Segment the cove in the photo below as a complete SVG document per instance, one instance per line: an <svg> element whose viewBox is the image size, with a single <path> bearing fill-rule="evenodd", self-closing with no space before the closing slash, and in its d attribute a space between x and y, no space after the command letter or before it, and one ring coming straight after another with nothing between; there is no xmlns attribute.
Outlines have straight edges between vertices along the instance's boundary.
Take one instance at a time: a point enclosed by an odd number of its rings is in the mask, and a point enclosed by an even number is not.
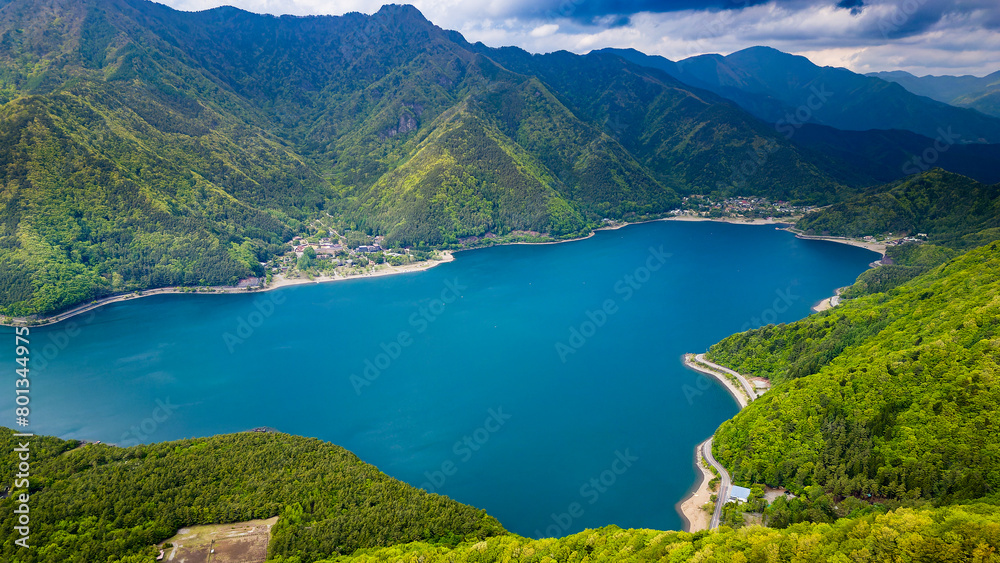
<svg viewBox="0 0 1000 563"><path fill-rule="evenodd" d="M701 352L727 335L768 322L788 323L808 315L812 305L853 280L878 255L866 250L826 241L802 240L773 227L704 222L653 222L597 233L589 239L554 245L514 245L458 253L455 260L423 272L288 288L248 295L164 295L112 304L62 323L32 330L32 432L125 445L240 431L263 426L338 443L397 479L487 510L513 532L531 537L562 535L613 523L625 528L679 529L682 521L673 507L694 482L693 448L738 410L735 402L718 384L707 385L680 363L683 352ZM0 347L0 364L14 369L14 345ZM14 424L13 392L0 412L6 425ZM13 328L3 327L4 338L13 343Z"/></svg>

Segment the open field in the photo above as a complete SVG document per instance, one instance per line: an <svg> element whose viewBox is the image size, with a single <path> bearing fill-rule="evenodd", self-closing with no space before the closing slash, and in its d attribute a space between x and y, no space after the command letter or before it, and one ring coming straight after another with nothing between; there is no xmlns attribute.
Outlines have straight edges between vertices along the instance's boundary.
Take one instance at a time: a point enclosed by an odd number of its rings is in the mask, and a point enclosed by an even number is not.
<svg viewBox="0 0 1000 563"><path fill-rule="evenodd" d="M195 526L179 530L177 534L160 545L163 550L161 560L176 563L261 563L265 561L271 528L277 522L278 516L265 520L254 520L245 522L215 525ZM167 543L172 544L172 548L163 548Z"/></svg>

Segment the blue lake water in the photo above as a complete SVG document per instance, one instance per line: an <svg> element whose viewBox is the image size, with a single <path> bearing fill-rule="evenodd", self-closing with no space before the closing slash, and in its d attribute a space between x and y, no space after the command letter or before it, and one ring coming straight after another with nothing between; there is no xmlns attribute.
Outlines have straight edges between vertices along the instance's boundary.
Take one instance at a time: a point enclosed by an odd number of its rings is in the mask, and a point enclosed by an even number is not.
<svg viewBox="0 0 1000 563"><path fill-rule="evenodd" d="M115 304L50 327L33 329L32 432L126 444L232 432L263 426L338 443L394 477L487 510L513 532L529 536L564 535L599 525L679 530L682 522L674 507L694 481L693 448L738 411L735 401L717 384L707 385L680 364L681 353L701 351L729 334L767 322L791 322L809 314L811 305L852 281L877 255L866 250L829 242L801 240L771 227L715 223L654 222L596 234L589 239L558 245L517 245L458 253L455 260L424 272L288 288L251 295L164 295ZM13 345L0 347L0 365L14 366ZM13 394L0 415L13 425Z"/></svg>

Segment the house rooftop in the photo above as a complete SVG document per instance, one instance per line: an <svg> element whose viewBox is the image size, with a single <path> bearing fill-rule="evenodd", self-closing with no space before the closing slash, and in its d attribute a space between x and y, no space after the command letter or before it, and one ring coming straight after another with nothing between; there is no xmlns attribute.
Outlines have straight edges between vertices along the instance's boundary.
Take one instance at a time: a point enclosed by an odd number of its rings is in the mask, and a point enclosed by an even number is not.
<svg viewBox="0 0 1000 563"><path fill-rule="evenodd" d="M747 502L751 492L749 488L734 485L731 489L729 496L729 500L734 500L740 502Z"/></svg>

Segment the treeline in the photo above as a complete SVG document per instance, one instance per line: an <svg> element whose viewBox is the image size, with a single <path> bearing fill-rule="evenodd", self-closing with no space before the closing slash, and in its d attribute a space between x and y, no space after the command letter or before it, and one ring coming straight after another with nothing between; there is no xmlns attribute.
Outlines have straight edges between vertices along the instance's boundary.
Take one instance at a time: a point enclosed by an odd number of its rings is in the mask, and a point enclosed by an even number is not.
<svg viewBox="0 0 1000 563"><path fill-rule="evenodd" d="M451 543L505 533L499 523L482 511L415 488L391 478L341 448L318 440L275 433L245 433L122 448L40 437L31 440L31 488L27 491L13 489L0 503L0 559L14 562L92 563L137 555L133 561L152 561L153 545L174 535L179 528L191 525L242 521L281 515L269 544L269 559L288 561L310 561L363 548L416 541ZM15 547L15 499L22 491L30 494L31 526L30 551ZM0 429L0 472L13 476L17 461L16 444L10 429Z"/></svg>
<svg viewBox="0 0 1000 563"><path fill-rule="evenodd" d="M735 530L722 526L718 532L683 533L648 530L623 530L614 526L586 531L563 538L534 540L508 535L450 548L417 543L360 551L351 556L329 559L318 563L447 563L517 561L521 563L542 563L558 561L562 563L644 561L719 563L756 563L905 562L976 563L994 560L1000 548L1000 509L994 505L977 504L931 509L901 509L885 514L842 519L830 524L796 524L782 530L756 526Z"/></svg>
<svg viewBox="0 0 1000 563"><path fill-rule="evenodd" d="M738 371L771 377L776 386L718 429L715 455L732 471L735 480L787 487L797 491L816 484L839 499L850 495L863 499L923 499L946 502L978 498L1000 492L1000 439L992 429L1000 410L1000 357L994 344L1000 333L1000 243L993 243L955 258L887 292L860 297L835 308L788 325L769 326L731 336L710 348L709 358Z"/></svg>
<svg viewBox="0 0 1000 563"><path fill-rule="evenodd" d="M986 185L966 177L935 168L871 190L867 193L805 216L795 226L808 234L856 237L889 233L895 235L925 233L933 243L954 248L971 248L994 240L1000 236L1000 184Z"/></svg>
<svg viewBox="0 0 1000 563"><path fill-rule="evenodd" d="M284 249L283 242L301 227L298 220L321 209L327 197L302 163L287 164L268 142L236 126L230 133L242 146L213 133L197 139L186 136L172 139L145 122L125 104L147 99L140 95L113 95L100 85L76 85L76 95L65 93L17 100L6 105L0 115L0 177L11 195L0 206L0 278L6 282L0 290L0 314L15 316L52 313L110 294L173 285L229 285L244 277L262 272L259 264ZM140 110L172 112L169 106L153 104L151 97ZM210 122L224 118L205 109L192 114ZM120 136L121 129L131 127L134 137Z"/></svg>
<svg viewBox="0 0 1000 563"><path fill-rule="evenodd" d="M949 248L932 244L905 243L905 244L889 247L884 255L890 260L883 260L886 264L867 270L858 276L854 284L844 289L840 294L845 300L875 293L883 293L916 277L943 263L959 253Z"/></svg>

